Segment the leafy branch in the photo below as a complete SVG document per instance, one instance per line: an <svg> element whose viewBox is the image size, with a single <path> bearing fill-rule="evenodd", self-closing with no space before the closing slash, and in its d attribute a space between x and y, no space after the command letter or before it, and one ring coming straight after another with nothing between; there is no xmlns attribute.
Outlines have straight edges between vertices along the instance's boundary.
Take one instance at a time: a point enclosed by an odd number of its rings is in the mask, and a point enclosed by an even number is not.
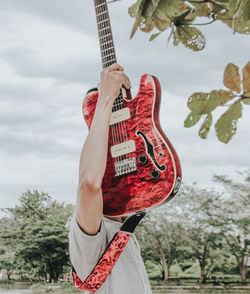
<svg viewBox="0 0 250 294"><path fill-rule="evenodd" d="M152 34L149 40L152 41L163 32L169 29L174 32L174 33L169 36L173 37L173 44L176 46L181 43L188 48L195 51L200 51L205 47L206 41L204 35L194 26L203 25L207 25L217 21L221 21L230 27L235 32L246 34L250 34L250 1L246 0L224 0L223 2L219 0L190 1L180 0L137 0L135 4L130 7L128 11L131 17L135 17L135 22L131 32L131 39L139 27L141 31L149 33L156 28L159 32ZM195 23L196 17L204 17L210 19L208 22L200 23Z"/></svg>
<svg viewBox="0 0 250 294"><path fill-rule="evenodd" d="M230 90L212 90L210 93L196 92L189 97L187 105L191 111L185 120L184 127L193 127L203 116L204 120L199 130L199 135L202 139L206 139L212 125L212 113L218 106L228 106L228 108L215 123L216 134L219 140L224 143L228 143L236 132L238 119L242 116L242 103L250 106L250 60L242 70L243 80L241 81L238 67L230 62L225 69L223 83ZM233 103L228 105L225 103L232 101Z"/></svg>

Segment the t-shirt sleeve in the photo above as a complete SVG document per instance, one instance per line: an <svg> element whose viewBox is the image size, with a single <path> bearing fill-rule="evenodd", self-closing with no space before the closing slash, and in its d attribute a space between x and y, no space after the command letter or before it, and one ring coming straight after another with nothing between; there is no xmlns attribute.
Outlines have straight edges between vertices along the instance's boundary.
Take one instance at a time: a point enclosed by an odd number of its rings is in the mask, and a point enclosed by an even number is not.
<svg viewBox="0 0 250 294"><path fill-rule="evenodd" d="M73 266L81 280L84 281L88 276L94 268L100 258L106 247L107 234L105 225L102 219L100 229L96 235L88 235L82 230L78 224L74 215L70 221L69 242L69 247L70 259Z"/></svg>

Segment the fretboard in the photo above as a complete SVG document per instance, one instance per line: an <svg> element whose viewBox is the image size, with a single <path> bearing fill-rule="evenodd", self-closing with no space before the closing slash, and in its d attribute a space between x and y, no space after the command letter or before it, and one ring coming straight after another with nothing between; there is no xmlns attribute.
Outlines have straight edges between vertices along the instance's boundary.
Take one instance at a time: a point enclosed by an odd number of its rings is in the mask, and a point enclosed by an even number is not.
<svg viewBox="0 0 250 294"><path fill-rule="evenodd" d="M105 68L116 62L116 58L113 40L112 33L109 16L108 12L107 1L105 0L94 0L95 6L96 15L98 32L100 48L102 61L103 68Z"/></svg>

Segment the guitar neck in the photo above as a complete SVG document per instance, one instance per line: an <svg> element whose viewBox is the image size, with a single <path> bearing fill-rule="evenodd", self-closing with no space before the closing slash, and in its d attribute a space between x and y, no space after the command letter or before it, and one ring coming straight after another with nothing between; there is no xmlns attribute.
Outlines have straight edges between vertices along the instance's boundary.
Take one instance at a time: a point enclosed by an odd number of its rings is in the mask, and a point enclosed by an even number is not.
<svg viewBox="0 0 250 294"><path fill-rule="evenodd" d="M106 68L112 64L117 62L116 57L113 39L111 27L108 10L107 4L107 0L94 0L96 15L97 24L99 40L100 49L101 53L102 63L103 68Z"/></svg>

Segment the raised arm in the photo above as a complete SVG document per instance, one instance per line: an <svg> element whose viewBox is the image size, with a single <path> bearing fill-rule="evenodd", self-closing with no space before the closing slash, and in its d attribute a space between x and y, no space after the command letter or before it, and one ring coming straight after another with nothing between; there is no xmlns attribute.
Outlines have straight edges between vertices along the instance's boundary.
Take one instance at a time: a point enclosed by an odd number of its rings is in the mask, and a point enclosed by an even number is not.
<svg viewBox="0 0 250 294"><path fill-rule="evenodd" d="M131 87L129 79L125 74L122 67L118 64L114 64L101 72L101 78L99 86L99 95L94 116L88 136L83 146L80 159L78 191L76 209L76 219L81 228L87 233L92 235L97 233L103 216L103 202L101 186L106 167L109 129L109 125L113 102L116 98L122 85L127 89Z"/></svg>

